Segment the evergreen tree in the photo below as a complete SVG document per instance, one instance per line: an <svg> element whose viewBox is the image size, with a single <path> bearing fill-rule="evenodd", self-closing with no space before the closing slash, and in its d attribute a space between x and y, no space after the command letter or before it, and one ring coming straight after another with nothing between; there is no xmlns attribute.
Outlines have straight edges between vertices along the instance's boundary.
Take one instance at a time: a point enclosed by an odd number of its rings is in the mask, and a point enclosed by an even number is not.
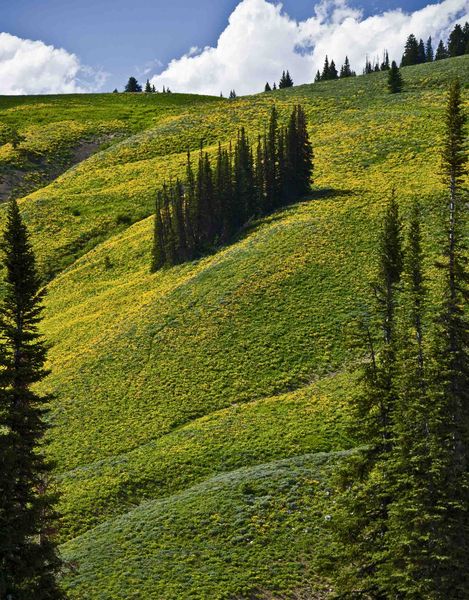
<svg viewBox="0 0 469 600"><path fill-rule="evenodd" d="M156 93L156 88L154 84L152 86L152 93Z"/></svg>
<svg viewBox="0 0 469 600"><path fill-rule="evenodd" d="M463 32L465 44L465 54L469 54L469 22L466 22L463 28Z"/></svg>
<svg viewBox="0 0 469 600"><path fill-rule="evenodd" d="M360 335L368 360L363 368L361 391L354 404L354 434L364 446L343 463L336 476L336 484L339 493L331 522L335 541L330 548L335 594L340 598L360 598L387 599L377 575L381 567L384 551L383 543L388 527L388 511L391 501L386 466L393 447L392 427L396 405L396 393L394 382L396 367L396 296L401 277L403 262L401 243L401 225L397 203L393 195L386 213L379 241L379 273L374 289L371 317L362 323Z"/></svg>
<svg viewBox="0 0 469 600"><path fill-rule="evenodd" d="M463 55L465 53L466 47L467 42L461 25L456 24L449 37L448 42L448 52L450 57L455 57Z"/></svg>
<svg viewBox="0 0 469 600"><path fill-rule="evenodd" d="M331 80L335 80L338 79L338 73L335 64L334 60L332 60L329 67L329 77L327 77Z"/></svg>
<svg viewBox="0 0 469 600"><path fill-rule="evenodd" d="M167 262L165 254L163 224L161 215L162 193L159 191L156 198L155 209L154 225L153 240L152 257L151 272L155 272L164 266Z"/></svg>
<svg viewBox="0 0 469 600"><path fill-rule="evenodd" d="M395 61L393 61L388 76L388 88L390 93L400 93L403 87L403 83L402 76L400 70Z"/></svg>
<svg viewBox="0 0 469 600"><path fill-rule="evenodd" d="M265 92L269 92L273 90L272 89L268 81L265 85L265 89L264 90Z"/></svg>
<svg viewBox="0 0 469 600"><path fill-rule="evenodd" d="M442 40L440 40L435 56L435 61L441 60L445 59L449 57L448 52L445 45Z"/></svg>
<svg viewBox="0 0 469 600"><path fill-rule="evenodd" d="M422 39L420 39L418 47L418 63L416 64L422 64L426 62L426 48L424 43Z"/></svg>
<svg viewBox="0 0 469 600"><path fill-rule="evenodd" d="M320 71L318 70L315 77L314 82L316 83L321 81L322 80Z"/></svg>
<svg viewBox="0 0 469 600"><path fill-rule="evenodd" d="M268 211L273 210L279 206L278 172L278 113L274 104L272 107L266 144L265 169L265 173L266 207Z"/></svg>
<svg viewBox="0 0 469 600"><path fill-rule="evenodd" d="M389 53L386 49L384 53L383 61L381 64L380 70L383 71L389 71L390 67Z"/></svg>
<svg viewBox="0 0 469 600"><path fill-rule="evenodd" d="M2 346L0 356L1 373L0 388L0 445L2 465L0 483L0 598L16 600L51 600L63 597L56 583L55 577L60 567L53 532L55 496L48 488L51 466L43 455L43 440L47 427L45 419L49 397L39 395L33 387L49 373L45 369L46 347L38 331L44 294L41 290L33 252L26 227L23 222L16 201L12 200L9 206L3 244L6 271L5 292L2 303L0 322Z"/></svg>
<svg viewBox="0 0 469 600"><path fill-rule="evenodd" d="M229 95L229 99L234 99L238 96L237 95L234 89L230 91Z"/></svg>
<svg viewBox="0 0 469 600"><path fill-rule="evenodd" d="M129 79L124 91L128 93L137 93L142 92L142 88L135 77L131 76Z"/></svg>
<svg viewBox="0 0 469 600"><path fill-rule="evenodd" d="M349 61L348 56L345 56L345 61L341 68L340 73L340 78L345 78L350 77L352 76L352 72Z"/></svg>
<svg viewBox="0 0 469 600"><path fill-rule="evenodd" d="M286 88L291 87L293 87L293 81L288 70L287 71L285 77L285 86Z"/></svg>
<svg viewBox="0 0 469 600"><path fill-rule="evenodd" d="M444 253L445 261L440 266L445 284L442 301L433 328L426 357L423 344L419 340L422 336L422 305L421 274L416 267L416 242L409 255L412 265L412 291L410 331L414 337L407 336L407 349L402 367L401 400L396 420L396 445L399 451L392 463L397 498L390 510L390 526L388 534L389 560L382 579L392 597L444 599L466 597L469 586L467 563L469 532L468 498L469 494L469 324L464 308L468 301L467 286L468 276L464 242L467 223L461 186L468 167L464 132L465 116L462 110L460 85L457 80L450 88L446 116L446 133L443 154L443 173L448 186L448 235Z"/></svg>
<svg viewBox="0 0 469 600"><path fill-rule="evenodd" d="M370 60L369 59L367 55L366 59L364 71L364 74L371 74L373 71L373 67Z"/></svg>
<svg viewBox="0 0 469 600"><path fill-rule="evenodd" d="M419 43L416 38L412 33L407 39L401 63L401 67L414 65L418 64L419 60Z"/></svg>
<svg viewBox="0 0 469 600"><path fill-rule="evenodd" d="M275 91L277 90L277 86L275 81L273 84L272 90Z"/></svg>
<svg viewBox="0 0 469 600"><path fill-rule="evenodd" d="M152 93L152 87L150 83L149 79L147 79L145 87L145 93Z"/></svg>
<svg viewBox="0 0 469 600"><path fill-rule="evenodd" d="M326 55L325 61L324 63L323 70L321 75L321 79L322 81L326 81L329 80L330 76L330 68L328 56Z"/></svg>
<svg viewBox="0 0 469 600"><path fill-rule="evenodd" d="M427 41L426 43L425 54L425 61L428 62L433 62L434 60L434 54L432 42L432 37L430 36Z"/></svg>

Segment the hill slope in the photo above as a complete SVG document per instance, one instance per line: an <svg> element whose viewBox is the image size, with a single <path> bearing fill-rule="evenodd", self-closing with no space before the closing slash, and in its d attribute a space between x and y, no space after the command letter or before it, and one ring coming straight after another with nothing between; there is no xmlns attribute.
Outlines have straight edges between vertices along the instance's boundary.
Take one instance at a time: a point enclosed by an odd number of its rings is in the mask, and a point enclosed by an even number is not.
<svg viewBox="0 0 469 600"><path fill-rule="evenodd" d="M231 101L191 100L152 119L147 98L95 97L109 114L131 101L134 130L20 202L31 229L43 273L51 278L44 329L53 345L50 355L52 373L42 388L55 393L51 449L62 489L63 539L73 539L64 546L65 557L78 562L78 574L68 574L66 584L75 598L232 598L259 589L291 590L309 578L303 558L315 550L309 532L282 518L286 502L293 501L317 534L325 517L313 494L319 458L300 456L351 448L354 442L344 434L354 377L343 370L358 358L350 353L346 337L349 322L363 306L374 265L373 254L376 226L393 185L404 208L416 195L426 206L425 242L431 250L435 237L435 200L443 193L437 169L445 88L455 74L462 76L468 102L469 60L465 57L404 70L406 93L388 96L383 74L321 84ZM154 274L149 274L152 194L165 177L182 172L186 148L197 148L202 137L209 148L219 140L228 142L243 123L253 135L262 130L273 101L285 119L293 103L302 102L308 114L316 156L315 187L312 197L247 228L233 245L201 260ZM227 541L209 528L218 513L234 524L225 535L234 537L256 518L272 523L273 534L256 541L264 550L253 553L249 569L243 569L249 553L242 535L214 565L213 558ZM273 497L246 516L238 486L219 482L239 481L253 486L263 472L263 495ZM193 557L171 566L161 557L180 552L191 535L198 539ZM304 465L298 483L288 482L295 465ZM247 466L251 469L232 476L221 475ZM281 543L291 534L295 526L294 545ZM119 576L116 566L131 561ZM299 490L289 497L291 484Z"/></svg>

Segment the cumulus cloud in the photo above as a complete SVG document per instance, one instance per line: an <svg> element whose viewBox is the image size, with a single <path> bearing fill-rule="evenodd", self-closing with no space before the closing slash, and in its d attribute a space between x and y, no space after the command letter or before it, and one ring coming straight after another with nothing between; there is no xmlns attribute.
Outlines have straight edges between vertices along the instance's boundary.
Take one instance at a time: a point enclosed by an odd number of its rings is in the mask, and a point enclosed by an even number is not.
<svg viewBox="0 0 469 600"><path fill-rule="evenodd" d="M432 36L436 42L441 38L445 40L455 23L469 20L469 0L445 0L409 14L400 9L365 17L361 11L349 6L346 0L323 0L314 7L312 16L304 21L296 22L284 12L281 4L274 4L266 0L242 0L231 14L227 27L221 34L215 47L207 47L201 50L193 48L181 58L172 60L162 73L153 77L152 82L157 88L170 87L172 91L214 94L234 89L241 95L262 90L265 81L277 81L283 69L289 69L296 84L311 82L317 69L321 68L326 54L340 65L347 54L354 69L360 72L364 66L367 53L371 58L382 55L387 48L392 58L400 59L406 37L411 33L425 39Z"/></svg>
<svg viewBox="0 0 469 600"><path fill-rule="evenodd" d="M41 41L34 41L19 38L8 33L0 33L0 94L7 95L38 94L73 93L89 92L98 90L103 84L107 77L105 72L81 65L77 56L66 51L46 44Z"/></svg>

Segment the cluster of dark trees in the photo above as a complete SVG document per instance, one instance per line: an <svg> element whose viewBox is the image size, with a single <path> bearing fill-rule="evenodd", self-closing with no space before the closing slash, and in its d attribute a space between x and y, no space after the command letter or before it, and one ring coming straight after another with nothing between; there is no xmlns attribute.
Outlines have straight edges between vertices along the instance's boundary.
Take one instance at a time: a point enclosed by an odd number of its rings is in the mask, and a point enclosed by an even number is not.
<svg viewBox="0 0 469 600"><path fill-rule="evenodd" d="M155 84L152 85L148 79L147 79L144 90L143 89L142 86L135 77L131 76L125 86L124 91L126 93L142 93L143 90L145 93L159 93L156 89ZM162 93L171 93L170 89L163 86ZM118 93L117 87L112 93Z"/></svg>
<svg viewBox="0 0 469 600"><path fill-rule="evenodd" d="M266 83L264 91L267 92L274 91L278 89L283 89L291 87L294 85L293 80L288 70L282 72L282 75L279 81L278 88L276 82L274 82L272 88L268 82Z"/></svg>
<svg viewBox="0 0 469 600"><path fill-rule="evenodd" d="M220 244L227 243L238 230L252 218L268 214L308 193L311 184L313 152L307 130L306 116L301 106L295 106L286 127L279 127L277 109L273 106L266 135L258 137L256 144L251 143L244 129L240 129L234 147L223 148L220 144L214 165L210 159L209 154L201 149L195 172L188 152L185 182L178 181L164 186L157 194L151 270L155 271L164 266L177 264L200 256Z"/></svg>
<svg viewBox="0 0 469 600"><path fill-rule="evenodd" d="M5 271L4 290L0 307L0 551L0 598L15 600L56 600L64 598L56 583L56 575L60 567L52 526L56 498L49 485L51 467L40 450L47 427L45 417L49 398L36 393L35 385L48 374L45 368L46 348L38 331L44 294L36 271L35 260L26 228L21 218L17 203L13 200L10 204L2 244Z"/></svg>
<svg viewBox="0 0 469 600"><path fill-rule="evenodd" d="M383 56L382 60L376 58L373 63L367 55L365 65L363 72L363 74L370 74L375 72L386 71L390 70L391 66L390 65L389 54L387 50L385 50Z"/></svg>
<svg viewBox="0 0 469 600"><path fill-rule="evenodd" d="M440 287L431 286L423 266L429 262L424 250L421 208L415 204L404 223L394 196L389 204L380 235L378 277L371 289L368 313L357 321L357 341L366 354L360 392L354 400L354 434L362 447L343 462L335 481L336 497L330 520L334 536L327 552L335 595L341 598L406 598L425 599L467 598L469 587L468 552L469 530L469 321L467 311L469 271L466 256L467 212L463 184L468 171L460 83L455 81L450 90L446 113L446 132L443 149L442 173L447 183L447 196L442 203L446 224L441 236Z"/></svg>
<svg viewBox="0 0 469 600"><path fill-rule="evenodd" d="M347 55L345 58L345 60L340 70L340 74L337 70L334 60L329 61L328 55L326 56L322 72L318 70L315 77L315 82L335 80L341 78L353 77L357 74L351 69L350 62Z"/></svg>
<svg viewBox="0 0 469 600"><path fill-rule="evenodd" d="M418 40L412 33L407 39L401 63L401 66L407 66L419 64L460 56L465 54L469 54L469 22L466 22L464 26L457 24L452 31L446 45L441 39L435 52L433 47L432 38L428 38L426 44L422 39Z"/></svg>

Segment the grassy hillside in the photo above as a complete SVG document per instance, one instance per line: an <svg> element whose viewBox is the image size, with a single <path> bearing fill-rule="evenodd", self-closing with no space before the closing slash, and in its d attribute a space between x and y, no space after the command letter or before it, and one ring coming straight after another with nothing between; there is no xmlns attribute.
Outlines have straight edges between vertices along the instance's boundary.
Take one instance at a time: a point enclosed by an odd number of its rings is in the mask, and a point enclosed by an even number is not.
<svg viewBox="0 0 469 600"><path fill-rule="evenodd" d="M245 598L255 589L291 591L309 580L304 558L311 555L325 515L315 500L315 481L321 479L323 457L310 454L350 449L354 443L345 433L354 376L349 372L358 358L348 350L347 336L352 318L363 309L373 271L376 228L393 185L404 208L417 196L425 206L425 241L430 251L436 239L437 202L443 193L437 166L446 86L459 73L469 102L469 59L461 58L405 69L406 93L388 96L383 74L312 85L231 101L186 97L102 96L80 97L68 116L66 99L55 98L54 119L86 122L87 108L97 102L95 115L128 122L125 136L20 201L22 210L32 231L41 269L50 282L44 328L53 346L50 353L51 375L42 386L56 395L51 416L55 424L50 447L62 493L64 554L76 568L67 575L66 584L75 598ZM236 242L207 258L153 274L149 274L153 194L164 178L181 173L187 148L196 149L202 138L208 147L232 138L241 123L254 135L262 131L273 101L285 119L294 103L301 102L308 113L315 152L315 187L311 197L245 229ZM243 538L259 519L268 526L260 538ZM31 108L27 118L39 127L42 107ZM243 493L260 484L263 493ZM298 525L306 517L308 527Z"/></svg>

